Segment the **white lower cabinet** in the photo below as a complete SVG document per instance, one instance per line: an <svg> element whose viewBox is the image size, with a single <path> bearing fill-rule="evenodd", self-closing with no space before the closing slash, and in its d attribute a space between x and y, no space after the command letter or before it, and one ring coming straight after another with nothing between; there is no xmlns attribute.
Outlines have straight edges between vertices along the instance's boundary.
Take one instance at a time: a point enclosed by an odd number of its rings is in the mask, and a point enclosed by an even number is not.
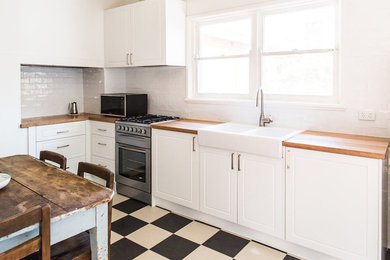
<svg viewBox="0 0 390 260"><path fill-rule="evenodd" d="M382 177L382 160L327 153L297 149L287 148L286 195L286 240L307 247L341 259L350 260L380 260L383 252L382 241L382 224L382 181L387 179Z"/></svg>
<svg viewBox="0 0 390 260"><path fill-rule="evenodd" d="M194 209L199 209L199 154L196 135L153 129L152 136L152 190L153 196L157 197Z"/></svg>
<svg viewBox="0 0 390 260"><path fill-rule="evenodd" d="M284 234L284 190L283 163L281 159L275 159L205 147L201 147L200 152L200 208L202 212L248 227L252 229L283 238Z"/></svg>
<svg viewBox="0 0 390 260"><path fill-rule="evenodd" d="M238 224L251 228L258 231L282 238L284 238L284 199L285 191L284 186L283 161L280 159L269 158L247 154L241 154L240 159L240 171L238 171Z"/></svg>
<svg viewBox="0 0 390 260"><path fill-rule="evenodd" d="M200 150L200 210L205 213L227 220L234 222L237 222L237 175L234 164L234 157L236 154L228 151L201 147Z"/></svg>
<svg viewBox="0 0 390 260"><path fill-rule="evenodd" d="M77 175L78 163L86 160L86 122L72 122L70 123L57 124L33 127L29 128L29 154L38 158L41 151L46 150L56 152L63 155L67 158L67 170ZM54 163L51 164L58 166Z"/></svg>
<svg viewBox="0 0 390 260"><path fill-rule="evenodd" d="M79 162L85 162L86 160L85 156L80 156L82 157L78 157L67 160L67 171L71 172L72 173L77 174L78 170L78 166Z"/></svg>

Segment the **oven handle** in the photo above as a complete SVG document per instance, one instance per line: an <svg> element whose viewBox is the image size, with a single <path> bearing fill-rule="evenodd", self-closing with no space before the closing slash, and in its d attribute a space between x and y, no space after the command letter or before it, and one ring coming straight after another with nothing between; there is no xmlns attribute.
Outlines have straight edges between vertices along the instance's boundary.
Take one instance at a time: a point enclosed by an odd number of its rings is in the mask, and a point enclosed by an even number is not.
<svg viewBox="0 0 390 260"><path fill-rule="evenodd" d="M142 150L130 147L131 146L118 145L118 148L121 148L126 150L138 152L147 154L145 153L147 153L147 148L146 150Z"/></svg>
<svg viewBox="0 0 390 260"><path fill-rule="evenodd" d="M118 137L122 137L129 138L129 137L135 139L144 140L151 139L148 137L138 136L132 135L122 134L118 133L118 135L117 133Z"/></svg>

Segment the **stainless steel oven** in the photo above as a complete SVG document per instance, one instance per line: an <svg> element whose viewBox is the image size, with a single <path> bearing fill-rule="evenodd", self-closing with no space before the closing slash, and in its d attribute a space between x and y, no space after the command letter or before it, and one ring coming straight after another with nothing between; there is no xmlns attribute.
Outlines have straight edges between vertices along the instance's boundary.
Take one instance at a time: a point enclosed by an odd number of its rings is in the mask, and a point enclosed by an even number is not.
<svg viewBox="0 0 390 260"><path fill-rule="evenodd" d="M141 128L138 128L141 135L130 134L122 132L117 129L116 138L116 175L117 189L119 193L126 195L130 197L150 204L151 202L151 145L151 140L150 136L142 136Z"/></svg>
<svg viewBox="0 0 390 260"><path fill-rule="evenodd" d="M116 182L117 192L121 194L144 202L150 204L151 202L151 131L150 124L179 119L174 117L153 115L146 115L142 116L137 116L126 118L122 118L116 121Z"/></svg>

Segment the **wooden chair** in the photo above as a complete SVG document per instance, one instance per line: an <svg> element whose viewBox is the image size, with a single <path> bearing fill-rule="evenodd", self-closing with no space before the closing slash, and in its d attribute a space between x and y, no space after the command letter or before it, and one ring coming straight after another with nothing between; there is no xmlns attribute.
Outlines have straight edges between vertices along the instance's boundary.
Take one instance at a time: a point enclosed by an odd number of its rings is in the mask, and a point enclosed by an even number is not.
<svg viewBox="0 0 390 260"><path fill-rule="evenodd" d="M68 239L57 244L52 247L52 259L59 260L70 260L68 259L78 260L91 259L91 255L89 235L86 231L76 236ZM80 162L78 168L78 176L84 178L85 173L87 173L98 177L106 181L106 187L113 190L114 182L114 173L104 167L89 163ZM110 259L111 230L112 210L112 201L110 201L108 207L108 254Z"/></svg>
<svg viewBox="0 0 390 260"><path fill-rule="evenodd" d="M17 215L0 222L0 237L8 235L25 228L38 223L40 224L40 235L18 246L0 254L0 259L9 260L20 259L28 256L38 251L40 259L45 260L50 260L50 205L47 204L42 207L41 206L37 206L31 209L24 213L21 213Z"/></svg>
<svg viewBox="0 0 390 260"><path fill-rule="evenodd" d="M41 161L45 161L47 160L59 164L61 169L66 170L67 164L67 158L60 154L54 152L48 151L41 151L40 154L40 159Z"/></svg>

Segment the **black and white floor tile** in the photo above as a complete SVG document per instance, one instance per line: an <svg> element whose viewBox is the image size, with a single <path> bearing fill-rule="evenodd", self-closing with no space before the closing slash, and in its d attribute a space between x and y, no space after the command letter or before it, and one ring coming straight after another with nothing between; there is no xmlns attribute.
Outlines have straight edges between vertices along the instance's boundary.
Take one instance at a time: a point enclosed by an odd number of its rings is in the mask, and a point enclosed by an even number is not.
<svg viewBox="0 0 390 260"><path fill-rule="evenodd" d="M115 195L113 205L111 248L111 260L118 260L132 259L141 260L165 260L163 259L179 260L183 259L188 260L230 260L234 259L239 260L300 260L282 252L253 241L235 235L197 221L186 218L157 207L152 207L135 200L119 195Z"/></svg>

